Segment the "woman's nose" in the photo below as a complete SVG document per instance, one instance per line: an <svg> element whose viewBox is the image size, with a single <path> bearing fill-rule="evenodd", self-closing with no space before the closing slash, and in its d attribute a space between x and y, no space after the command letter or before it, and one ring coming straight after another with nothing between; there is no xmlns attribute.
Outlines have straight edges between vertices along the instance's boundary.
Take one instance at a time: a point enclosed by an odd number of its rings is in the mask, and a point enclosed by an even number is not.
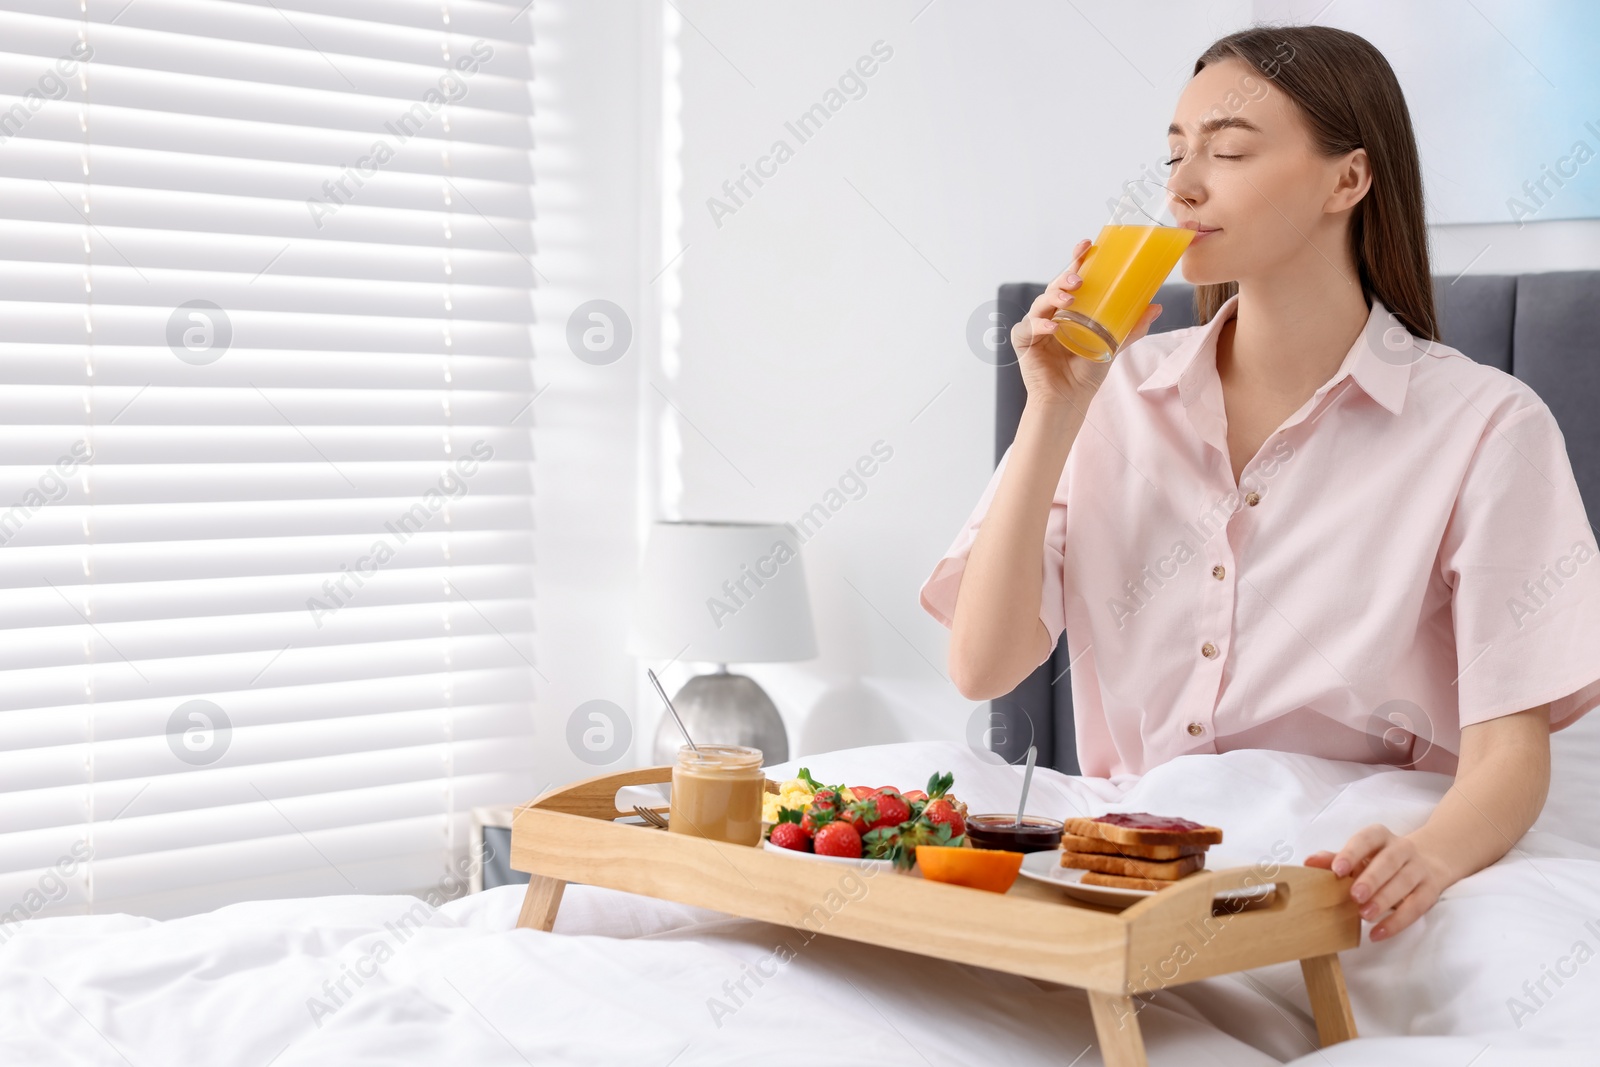
<svg viewBox="0 0 1600 1067"><path fill-rule="evenodd" d="M1167 187L1172 209L1180 221L1200 211L1206 202L1203 192L1196 183L1184 181L1169 180Z"/></svg>

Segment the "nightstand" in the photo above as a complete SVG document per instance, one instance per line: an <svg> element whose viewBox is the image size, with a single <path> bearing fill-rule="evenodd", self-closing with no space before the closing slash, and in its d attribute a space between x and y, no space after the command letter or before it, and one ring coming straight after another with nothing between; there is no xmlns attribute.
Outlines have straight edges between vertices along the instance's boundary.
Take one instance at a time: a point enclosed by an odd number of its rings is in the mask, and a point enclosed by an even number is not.
<svg viewBox="0 0 1600 1067"><path fill-rule="evenodd" d="M469 856L472 873L470 891L474 893L508 884L527 884L531 878L528 874L510 869L511 828L514 805L475 807L472 811L471 835L469 841Z"/></svg>

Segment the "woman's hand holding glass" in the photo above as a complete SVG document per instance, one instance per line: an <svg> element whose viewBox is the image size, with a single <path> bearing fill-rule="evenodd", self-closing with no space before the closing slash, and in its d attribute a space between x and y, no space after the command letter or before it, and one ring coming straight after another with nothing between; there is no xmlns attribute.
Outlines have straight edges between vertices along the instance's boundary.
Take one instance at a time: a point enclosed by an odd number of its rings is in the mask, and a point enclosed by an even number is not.
<svg viewBox="0 0 1600 1067"><path fill-rule="evenodd" d="M1081 283L1078 273L1092 242L1085 238L1075 246L1073 260L1033 303L1026 317L1013 326L1011 337L1030 404L1069 405L1084 411L1109 371L1111 361L1097 362L1077 356L1065 348L1055 336L1059 323L1053 318L1057 311L1071 306L1074 291ZM1161 311L1160 304L1150 304L1123 344L1124 348L1144 336Z"/></svg>

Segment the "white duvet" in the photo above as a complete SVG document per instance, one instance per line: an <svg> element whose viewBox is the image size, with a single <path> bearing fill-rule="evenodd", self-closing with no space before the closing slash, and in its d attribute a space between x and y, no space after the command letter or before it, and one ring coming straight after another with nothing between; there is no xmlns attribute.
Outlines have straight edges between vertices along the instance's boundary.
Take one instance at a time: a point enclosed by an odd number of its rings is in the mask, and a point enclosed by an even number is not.
<svg viewBox="0 0 1600 1067"><path fill-rule="evenodd" d="M7 1064L231 1065L580 1064L656 1067L726 1064L1085 1065L1101 1063L1085 995L1081 991L818 936L809 942L782 928L590 887L570 886L553 933L514 930L521 887L502 888L432 909L410 897L341 897L249 903L167 923L116 915L36 920L11 929L0 951L0 1062ZM1341 955L1361 1039L1319 1051L1298 964L1273 967L1159 991L1139 1013L1151 1065L1468 1065L1600 1064L1600 838L1593 784L1559 759L1551 801L1537 825L1504 860L1450 888L1425 918L1391 940L1364 944ZM1136 809L1174 813L1225 827L1227 839L1207 860L1215 868L1340 847L1355 828L1378 821L1401 833L1422 824L1449 784L1449 778L1259 750L1181 757L1138 779L1089 780L1038 770L1028 810L1050 816ZM953 770L957 793L976 810L1001 810L1014 803L1021 770L986 762L956 743L907 743L822 754L802 761L823 780L916 786L935 770ZM960 917L928 914L930 925Z"/></svg>

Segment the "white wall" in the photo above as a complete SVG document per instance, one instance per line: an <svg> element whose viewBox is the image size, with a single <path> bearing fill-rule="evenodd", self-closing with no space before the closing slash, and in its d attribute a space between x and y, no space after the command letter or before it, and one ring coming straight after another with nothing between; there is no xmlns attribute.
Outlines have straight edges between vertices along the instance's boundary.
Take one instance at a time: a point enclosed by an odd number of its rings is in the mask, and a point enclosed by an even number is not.
<svg viewBox="0 0 1600 1067"><path fill-rule="evenodd" d="M637 340L639 470L636 526L656 518L793 521L880 438L895 454L804 548L822 655L804 664L739 666L767 686L786 718L797 753L904 738L961 738L975 710L944 678L947 633L918 607L917 589L970 510L992 469L993 370L967 347L967 320L1003 282L1053 277L1076 240L1097 232L1108 190L1164 155L1166 122L1197 55L1216 37L1251 23L1252 3L1078 5L1022 0L1001 5L920 0L864 5L836 0L786 7L677 0L680 104L668 122L682 125L680 223L637 217L623 186L660 182L661 76L649 60L664 8L603 3L604 32L572 13L585 59L609 62L576 117L609 116L612 128L582 131L603 156L585 164L610 217L595 277L624 286L630 266L607 261L638 239L634 297L646 324ZM596 670L589 680L563 676L543 719L564 715L586 694L615 696L637 721L633 763L645 763L659 711L638 665L616 662L628 605L611 597L632 583L631 560L602 576L590 569L559 576L560 555L541 557L541 582L559 582L583 610L567 619L553 606L540 650L572 658L553 667ZM1600 267L1600 222L1441 227L1433 233L1436 274ZM627 439L624 384L610 378L562 418L578 453L544 454L543 478L560 465L586 463L598 434ZM623 543L623 467L595 470L596 514L581 519L544 507L546 545L567 533ZM814 104L879 40L894 52L805 144L784 126ZM707 204L782 139L796 151L719 226ZM663 362L652 318L669 311L668 358ZM670 691L700 665L677 664L664 677ZM1321 20L1339 26L1337 4Z"/></svg>

